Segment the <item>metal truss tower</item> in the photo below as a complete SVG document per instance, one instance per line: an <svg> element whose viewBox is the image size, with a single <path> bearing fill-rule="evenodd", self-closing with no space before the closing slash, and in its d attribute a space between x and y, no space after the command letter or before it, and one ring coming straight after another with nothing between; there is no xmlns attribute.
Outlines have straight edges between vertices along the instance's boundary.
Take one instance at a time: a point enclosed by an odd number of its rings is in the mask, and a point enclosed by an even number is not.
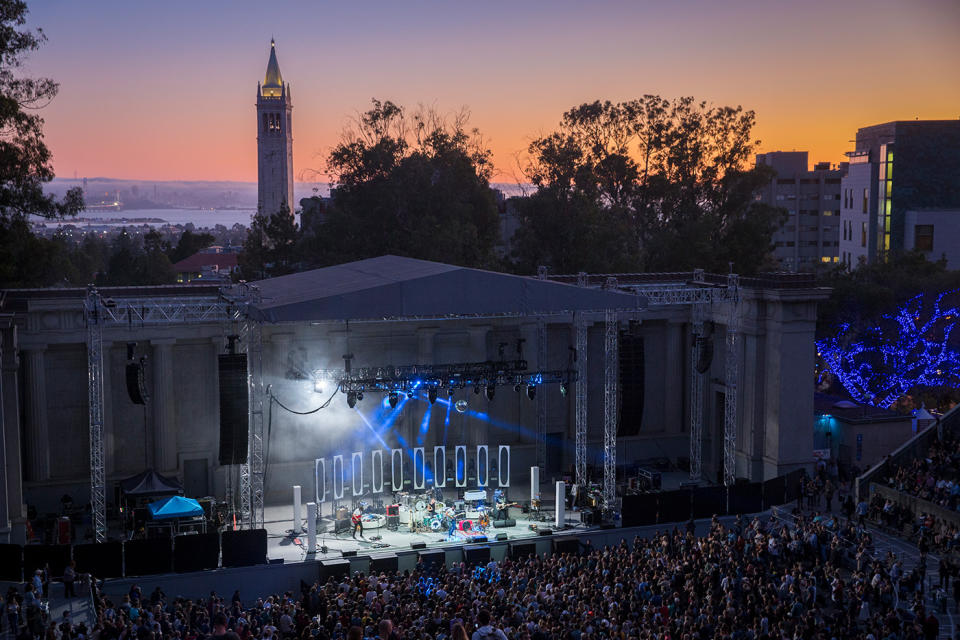
<svg viewBox="0 0 960 640"><path fill-rule="evenodd" d="M542 388L536 397L537 417L537 464L542 475L546 472L546 456L547 402L547 397ZM537 355L537 369L542 370L546 369L547 352L547 326L542 318L538 320Z"/></svg>
<svg viewBox="0 0 960 640"><path fill-rule="evenodd" d="M729 315L726 333L725 375L726 391L724 409L723 455L724 475L724 484L728 486L733 485L736 479L736 453L738 429L738 399L740 360L740 315L738 290L739 280L737 274L729 274L727 288L734 294L729 303Z"/></svg>
<svg viewBox="0 0 960 640"><path fill-rule="evenodd" d="M619 347L619 331L618 312L609 309L605 314L604 369L604 462L603 509L605 516L609 516L614 509L616 500L616 455L619 397L618 393L619 381L618 355Z"/></svg>
<svg viewBox="0 0 960 640"><path fill-rule="evenodd" d="M690 482L699 482L702 478L703 405L704 375L698 371L703 348L704 320L704 312L703 303L696 303L691 305L693 344L691 350L691 357L689 374L690 378ZM694 281L702 281L704 274L702 270L697 270L694 277Z"/></svg>
<svg viewBox="0 0 960 640"><path fill-rule="evenodd" d="M587 324L581 313L576 315L574 320L575 330L575 359L576 376L575 387L575 481L579 488L585 487L588 481L587 474L586 448L587 432L587 385L588 341Z"/></svg>
<svg viewBox="0 0 960 640"><path fill-rule="evenodd" d="M218 297L178 296L147 298L104 299L98 290L90 286L84 301L84 314L87 331L88 397L91 488L91 514L95 542L104 542L107 535L104 438L103 329L116 328L135 329L145 326L153 326L221 322L230 317L229 305Z"/></svg>

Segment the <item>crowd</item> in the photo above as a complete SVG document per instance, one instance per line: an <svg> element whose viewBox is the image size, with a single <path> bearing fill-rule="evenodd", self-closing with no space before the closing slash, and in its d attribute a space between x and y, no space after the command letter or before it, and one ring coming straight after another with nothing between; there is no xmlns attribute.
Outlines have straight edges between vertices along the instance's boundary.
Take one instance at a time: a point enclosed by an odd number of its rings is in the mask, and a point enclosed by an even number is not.
<svg viewBox="0 0 960 640"><path fill-rule="evenodd" d="M24 624L19 635L47 640L253 640L591 640L595 639L750 640L793 638L893 638L899 640L937 637L938 617L923 605L924 565L907 572L895 557L875 557L870 535L852 520L843 524L831 514L794 514L783 520L737 520L727 527L714 519L707 536L695 537L692 524L604 549L585 545L579 554L548 555L470 566L423 568L391 575L351 575L250 601L235 592L228 600L216 594L193 600L167 596L158 588L146 595L136 586L120 598L97 595L97 623L89 630L54 622L39 630Z"/></svg>
<svg viewBox="0 0 960 640"><path fill-rule="evenodd" d="M948 509L957 510L960 505L960 439L945 437L939 440L933 440L924 456L918 457L909 463L902 465L889 465L886 475L886 484L897 490L934 503Z"/></svg>

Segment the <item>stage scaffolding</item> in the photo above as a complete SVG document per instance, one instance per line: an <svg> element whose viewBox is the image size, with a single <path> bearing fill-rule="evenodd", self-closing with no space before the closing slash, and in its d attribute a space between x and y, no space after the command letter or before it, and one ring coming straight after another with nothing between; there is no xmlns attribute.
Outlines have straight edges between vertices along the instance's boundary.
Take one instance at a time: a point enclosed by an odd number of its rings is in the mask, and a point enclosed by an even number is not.
<svg viewBox="0 0 960 640"><path fill-rule="evenodd" d="M217 323L239 336L240 348L248 354L249 416L248 462L240 468L240 510L243 526L253 528L264 526L264 396L262 350L262 324L251 311L260 300L257 286L245 283L222 288L219 296L163 296L114 299L105 297L94 287L89 287L83 306L87 332L89 422L92 519L96 542L106 541L106 499L104 446L103 329L206 323ZM350 322L372 322L537 317L537 370L545 370L548 317L572 318L575 337L574 365L575 405L575 482L583 487L587 482L587 399L588 329L594 320L604 322L604 364L603 511L609 515L615 507L617 454L619 324L644 312L642 308L513 313L475 314L435 317L388 317ZM726 342L726 372L727 394L724 418L724 449L725 483L733 482L737 431L737 393L740 368L739 337L738 276L731 274L724 286L704 283L702 270L696 273L692 282L667 284L618 285L616 278L607 278L604 286L634 293L646 299L646 306L690 306L693 338L702 335L706 305L727 303L730 311ZM703 382L694 365L691 371L691 410L690 421L691 480L699 481L702 473L702 420ZM544 394L539 394L537 405L537 463L543 467L546 462L546 422ZM577 286L590 286L587 274L576 276ZM691 364L697 363L699 345L693 349ZM540 279L546 279L546 272L537 272Z"/></svg>

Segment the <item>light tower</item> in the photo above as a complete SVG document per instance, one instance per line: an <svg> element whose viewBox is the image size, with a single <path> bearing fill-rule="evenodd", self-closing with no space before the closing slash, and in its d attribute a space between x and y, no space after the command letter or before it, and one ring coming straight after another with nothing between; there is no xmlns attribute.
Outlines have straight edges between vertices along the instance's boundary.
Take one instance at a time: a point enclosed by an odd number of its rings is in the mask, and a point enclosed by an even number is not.
<svg viewBox="0 0 960 640"><path fill-rule="evenodd" d="M294 210L292 146L292 105L290 85L284 84L275 52L275 42L271 38L271 50L263 84L258 83L257 96L258 185L258 213L265 215L275 215L285 208L292 214Z"/></svg>

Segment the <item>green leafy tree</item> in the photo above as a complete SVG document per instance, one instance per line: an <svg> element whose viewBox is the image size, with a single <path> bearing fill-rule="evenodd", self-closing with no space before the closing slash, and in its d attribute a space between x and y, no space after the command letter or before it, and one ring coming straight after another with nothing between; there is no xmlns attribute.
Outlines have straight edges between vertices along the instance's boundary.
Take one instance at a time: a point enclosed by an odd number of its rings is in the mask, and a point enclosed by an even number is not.
<svg viewBox="0 0 960 640"><path fill-rule="evenodd" d="M41 30L31 31L23 28L26 22L27 8L24 0L0 0L0 218L22 217L29 215L38 215L50 218L74 215L84 208L81 189L71 189L62 201L43 192L43 184L49 182L55 176L51 165L51 154L44 141L42 129L43 120L35 111L49 103L57 93L58 85L51 79L26 77L18 73L23 64L25 54L38 48L46 39Z"/></svg>
<svg viewBox="0 0 960 640"><path fill-rule="evenodd" d="M175 263L185 259L214 244L215 239L213 235L205 232L193 233L190 229L186 229L182 233L175 247L167 249L167 253L171 262Z"/></svg>
<svg viewBox="0 0 960 640"><path fill-rule="evenodd" d="M739 107L713 107L688 97L672 100L650 95L623 103L598 102L583 104L564 113L558 130L531 142L526 175L538 190L519 208L521 227L513 242L513 254L517 270L528 272L543 263L558 271L689 270L697 267L724 272L731 263L738 273L751 274L768 266L772 234L783 219L784 211L755 202L754 193L771 179L769 169L748 167L758 143L750 138L756 115ZM572 232L545 230L568 226Z"/></svg>
<svg viewBox="0 0 960 640"><path fill-rule="evenodd" d="M409 115L403 108L389 101L376 101L344 134L344 140L329 153L329 171L335 181L330 208L324 213L324 223L302 242L302 258L311 265L331 264L388 254L394 254L470 266L495 266L498 261L494 249L499 237L499 213L489 182L492 171L489 152L478 129L469 129L465 111L448 117L423 109Z"/></svg>
<svg viewBox="0 0 960 640"><path fill-rule="evenodd" d="M298 240L299 236L298 229L293 216L285 206L279 213L272 215L257 214L254 217L239 259L242 276L247 280L255 280L287 274L296 271L300 267Z"/></svg>

